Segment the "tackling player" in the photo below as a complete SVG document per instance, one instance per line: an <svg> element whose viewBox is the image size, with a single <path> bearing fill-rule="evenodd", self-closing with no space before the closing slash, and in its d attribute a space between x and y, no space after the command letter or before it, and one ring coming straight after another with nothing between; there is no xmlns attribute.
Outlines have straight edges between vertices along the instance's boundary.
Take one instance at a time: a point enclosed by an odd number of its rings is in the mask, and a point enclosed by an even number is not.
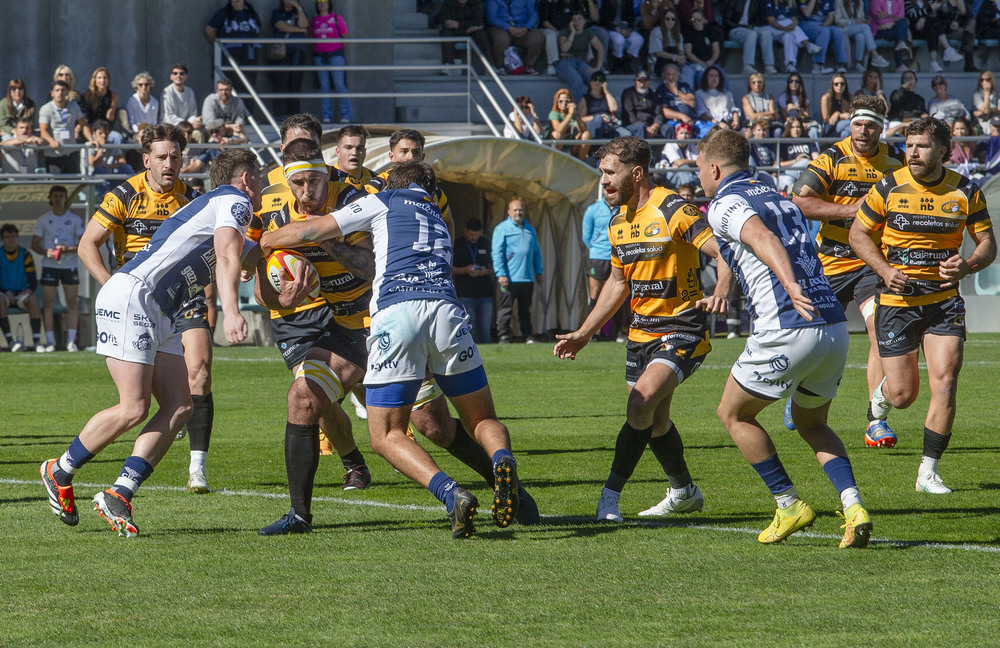
<svg viewBox="0 0 1000 648"><path fill-rule="evenodd" d="M958 377L962 364L966 333L964 301L957 288L960 280L993 263L997 250L989 212L980 188L966 177L943 166L952 151L949 124L931 117L912 122L906 129L906 167L889 174L870 190L850 230L850 243L860 258L877 273L881 281L876 299L875 326L878 348L886 374L871 396L871 412L881 420L892 407L906 408L914 404L919 388L918 349L923 347L931 398L924 425L923 450L915 490L936 494L950 493L938 474L938 464L949 443L955 416ZM967 259L959 255L965 229L976 246Z"/></svg>
<svg viewBox="0 0 1000 648"><path fill-rule="evenodd" d="M78 256L88 271L101 286L112 276L99 249L113 236L115 252L115 268L120 268L142 249L165 220L194 199L197 193L179 178L182 153L186 145L186 137L178 127L166 124L145 128L141 138L145 171L130 178L108 193L87 225L78 246ZM202 291L180 306L175 322L182 339L189 387L195 407L187 424L190 448L188 490L197 493L209 493L206 472L206 463L214 420L214 402L211 389L212 332L209 324L206 297Z"/></svg>
<svg viewBox="0 0 1000 648"><path fill-rule="evenodd" d="M903 166L903 152L896 147L879 141L885 124L885 104L879 97L858 95L851 102L851 135L828 149L808 166L792 188L793 200L806 218L823 222L816 240L823 271L844 310L852 299L856 302L864 320L870 342L866 374L870 395L885 377L876 342L874 324L875 294L879 278L852 250L848 238L851 223L864 196L885 175ZM869 407L865 441L869 447L894 447L898 440L885 421L874 416ZM790 418L790 400L786 408L785 423L795 429Z"/></svg>
<svg viewBox="0 0 1000 648"><path fill-rule="evenodd" d="M714 236L698 209L669 189L655 186L647 174L652 152L647 142L632 136L616 138L597 152L605 200L614 212L607 233L611 243L611 274L586 320L576 332L556 336L555 357L573 359L631 295L631 314L625 373L629 391L626 420L617 438L612 466L597 506L597 521L623 521L619 508L619 497L648 443L671 483L662 502L638 514L644 516L700 511L704 500L700 489L693 483L683 456L683 443L669 412L674 390L697 370L711 349L706 312L725 313L732 275L721 258ZM718 260L719 280L713 295L703 299L698 273L700 251Z"/></svg>
<svg viewBox="0 0 1000 648"><path fill-rule="evenodd" d="M97 353L103 355L119 393L119 403L94 415L61 457L43 462L39 468L52 511L71 527L79 522L71 481L79 469L120 436L146 420L153 397L159 408L142 428L115 484L93 498L95 510L124 538L139 534L133 519L132 497L167 451L193 410L178 324L185 303L201 292L206 284L217 279L227 342L237 344L247 337L247 325L239 310L238 293L242 257L250 268L256 263L256 247L244 238L254 208L260 205L261 182L254 153L247 150L231 150L223 152L211 165L210 174L214 190L195 199L164 222L143 248L104 284L96 299Z"/></svg>
<svg viewBox="0 0 1000 648"><path fill-rule="evenodd" d="M823 273L799 207L765 183L754 180L749 170L749 142L739 131L717 130L698 143L699 176L706 195L712 198L707 215L723 256L742 286L755 319L746 347L731 370L717 413L735 443L773 494L778 507L771 525L757 536L760 543L777 543L814 522L815 512L798 495L768 434L756 418L772 402L792 396L792 416L799 434L808 444L839 494L846 519L840 548L868 546L873 524L863 505L844 445L827 423L828 412L845 367L849 341L845 315Z"/></svg>

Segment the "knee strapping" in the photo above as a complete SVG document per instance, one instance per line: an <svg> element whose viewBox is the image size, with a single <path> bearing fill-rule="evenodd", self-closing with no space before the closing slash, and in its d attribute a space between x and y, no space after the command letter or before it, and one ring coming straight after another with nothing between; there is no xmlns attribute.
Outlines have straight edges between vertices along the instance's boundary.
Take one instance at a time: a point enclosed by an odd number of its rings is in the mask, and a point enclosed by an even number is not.
<svg viewBox="0 0 1000 648"><path fill-rule="evenodd" d="M302 377L312 382L320 387L331 402L337 402L343 397L344 391L340 380L330 367L324 363L313 360L306 360L295 368L294 376L296 379Z"/></svg>

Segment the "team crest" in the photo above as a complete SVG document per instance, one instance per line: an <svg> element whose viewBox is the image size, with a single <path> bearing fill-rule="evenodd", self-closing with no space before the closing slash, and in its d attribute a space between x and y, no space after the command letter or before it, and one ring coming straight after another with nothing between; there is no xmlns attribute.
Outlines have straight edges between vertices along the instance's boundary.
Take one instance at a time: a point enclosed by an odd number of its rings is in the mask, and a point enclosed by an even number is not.
<svg viewBox="0 0 1000 648"><path fill-rule="evenodd" d="M249 224L251 216L251 212L245 203L241 202L233 205L231 209L231 214L236 221L243 227L245 227Z"/></svg>
<svg viewBox="0 0 1000 648"><path fill-rule="evenodd" d="M388 350L391 344L390 336L387 332L380 334L377 344L378 349L384 352Z"/></svg>
<svg viewBox="0 0 1000 648"><path fill-rule="evenodd" d="M659 225L655 223L651 223L644 231L644 235L648 237L652 237L657 235L660 231Z"/></svg>
<svg viewBox="0 0 1000 648"><path fill-rule="evenodd" d="M960 209L960 205L958 201L953 200L945 203L941 206L942 211L946 213L957 213Z"/></svg>
<svg viewBox="0 0 1000 648"><path fill-rule="evenodd" d="M772 356L768 361L769 365L773 371L780 373L787 371L790 365L788 357L783 354Z"/></svg>
<svg viewBox="0 0 1000 648"><path fill-rule="evenodd" d="M133 343L134 349L141 351L146 351L152 349L152 336L147 332L142 333Z"/></svg>

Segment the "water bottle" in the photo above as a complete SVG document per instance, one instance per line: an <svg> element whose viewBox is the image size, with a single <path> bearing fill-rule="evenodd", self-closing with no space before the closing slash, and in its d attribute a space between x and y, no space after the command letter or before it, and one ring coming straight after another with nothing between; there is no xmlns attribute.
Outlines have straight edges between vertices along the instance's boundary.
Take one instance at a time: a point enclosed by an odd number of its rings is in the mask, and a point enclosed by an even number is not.
<svg viewBox="0 0 1000 648"><path fill-rule="evenodd" d="M59 262L61 254L61 250L59 248L59 238L54 236L53 241L53 246L54 248L53 253L53 257L56 262Z"/></svg>
<svg viewBox="0 0 1000 648"><path fill-rule="evenodd" d="M23 349L24 339L24 330L23 323L19 322L16 329L16 334L15 338L17 344L22 345Z"/></svg>

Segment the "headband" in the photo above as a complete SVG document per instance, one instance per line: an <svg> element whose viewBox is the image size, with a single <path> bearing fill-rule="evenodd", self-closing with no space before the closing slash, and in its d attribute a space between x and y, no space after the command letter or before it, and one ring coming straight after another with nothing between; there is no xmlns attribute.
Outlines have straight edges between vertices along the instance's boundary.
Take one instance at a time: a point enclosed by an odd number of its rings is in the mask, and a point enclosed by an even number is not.
<svg viewBox="0 0 1000 648"><path fill-rule="evenodd" d="M327 172L327 168L324 161L320 159L309 160L297 161L284 165L283 170L286 179L290 179L295 173L306 171L320 171Z"/></svg>
<svg viewBox="0 0 1000 648"><path fill-rule="evenodd" d="M885 117L869 109L858 109L853 112L850 120L852 125L857 121L871 121L882 130L885 126Z"/></svg>

